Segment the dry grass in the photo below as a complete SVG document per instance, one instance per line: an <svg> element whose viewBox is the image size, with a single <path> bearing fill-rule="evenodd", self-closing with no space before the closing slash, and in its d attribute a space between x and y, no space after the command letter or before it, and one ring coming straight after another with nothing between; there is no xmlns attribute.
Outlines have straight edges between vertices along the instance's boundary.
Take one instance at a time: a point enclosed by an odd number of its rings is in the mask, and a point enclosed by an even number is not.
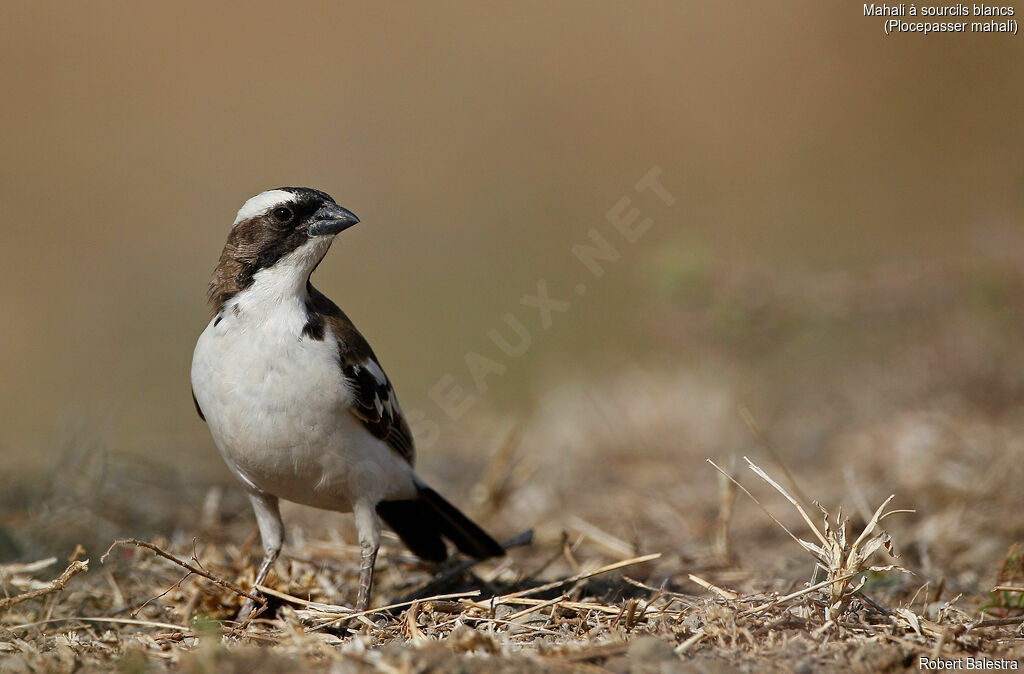
<svg viewBox="0 0 1024 674"><path fill-rule="evenodd" d="M816 534L817 544L788 535L813 556L827 577L784 594L756 587L764 582L729 567L710 569L716 578L747 578L734 590L690 575L704 591L683 592L654 570L666 568L662 554L647 554L594 568L594 560L577 560L570 543L560 551L582 568L578 574L538 583L519 560L465 569L467 577L451 579L453 591L420 598L417 592L432 582L434 572L392 550L383 558L381 596L416 596L359 614L336 602L340 582L353 583L356 549L314 540L288 555L267 587L247 588L252 572L243 549L165 541L111 547L100 572L69 582L88 563L76 559L51 583L33 580L55 568L57 559L0 568L5 589L22 591L6 601L1 644L4 671L107 669L114 660L124 667L171 666L198 672L247 667L254 661L284 670L297 666L345 671L448 671L459 666L469 671L638 671L690 660L751 667L795 654L817 663L873 670L883 661L899 669L917 654L1005 654L1001 641L1013 643L1023 618L987 621L949 601L915 606L914 598L884 607L861 591L896 566L868 566L872 553L888 548L889 536L878 529L885 503L853 542L847 540L847 521L816 527L803 511L800 516ZM251 622L240 626L226 619L254 589L267 596L268 610ZM754 470L780 492L786 492L752 464ZM657 587L644 581L661 576Z"/></svg>
<svg viewBox="0 0 1024 674"><path fill-rule="evenodd" d="M895 558L890 536L878 526L882 519L901 512L910 513L914 511L884 511L894 496L888 497L877 509L856 540L848 542L850 521L837 512L834 524L829 522L829 512L823 506L817 505L824 517L821 529L814 524L801 504L764 471L750 460L744 457L751 470L784 497L796 510L816 538L818 543L809 542L798 537L776 518L747 490L730 475L709 460L711 464L753 500L790 538L811 555L815 562L815 576L819 569L827 575L823 582L810 584L808 588L777 599L747 612L755 613L801 597L814 590L828 592L824 607L823 628L838 627L852 599L859 595L866 581L865 572L907 571L898 565L868 566L868 561L882 548Z"/></svg>
<svg viewBox="0 0 1024 674"><path fill-rule="evenodd" d="M178 668L190 671L499 671L812 671L916 671L919 656L1021 658L1024 615L1024 518L1019 517L1019 489L1024 453L1024 411L1019 405L1024 359L1018 346L1024 285L1015 266L999 271L995 306L974 301L974 275L922 269L871 282L780 279L768 299L758 293L726 327L694 326L689 307L657 317L665 329L685 318L689 343L704 361L580 376L550 387L534 413L522 421L482 415L444 464L426 464L426 473L496 534L536 528L532 544L515 546L505 560L431 567L411 558L395 539L387 538L378 562L377 609L351 613L359 555L350 522L289 508L290 540L266 587L251 588L258 545L248 508L238 494L163 465L170 482L203 487L167 500L158 521L175 523L144 546L119 545L101 562L97 555L117 537L146 527L116 516L131 511L131 484L85 489L63 474L59 499L30 511L8 509L0 528L25 550L66 549L79 539L91 548L61 563L56 557L0 567L0 669L7 671L94 671ZM248 625L230 623L246 592L266 595L267 609ZM741 270L709 270L734 303L745 296ZM763 344L756 353L727 345L737 320ZM480 484L469 497L459 497L457 484ZM743 471L732 469L742 455L751 457ZM835 356L836 334L842 334L842 359Z"/></svg>

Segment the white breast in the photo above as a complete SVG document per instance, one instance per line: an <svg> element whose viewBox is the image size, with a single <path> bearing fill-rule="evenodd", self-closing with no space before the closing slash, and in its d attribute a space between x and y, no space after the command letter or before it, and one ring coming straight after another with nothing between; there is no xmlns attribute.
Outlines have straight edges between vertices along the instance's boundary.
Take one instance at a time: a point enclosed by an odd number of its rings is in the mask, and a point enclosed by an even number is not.
<svg viewBox="0 0 1024 674"><path fill-rule="evenodd" d="M385 499L410 497L413 492L412 469L383 443L368 432L348 410L350 398L338 361L338 344L329 330L321 342L301 335L308 316L302 298L279 302L243 291L209 324L198 340L192 363L192 386L217 446L229 467L246 485L298 503L335 510L349 511L356 500L364 499L372 503Z"/></svg>

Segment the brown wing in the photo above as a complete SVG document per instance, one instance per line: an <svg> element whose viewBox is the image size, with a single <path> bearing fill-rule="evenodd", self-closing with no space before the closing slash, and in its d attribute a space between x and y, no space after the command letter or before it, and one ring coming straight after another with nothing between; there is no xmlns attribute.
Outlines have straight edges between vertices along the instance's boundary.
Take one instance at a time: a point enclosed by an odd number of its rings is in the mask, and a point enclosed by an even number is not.
<svg viewBox="0 0 1024 674"><path fill-rule="evenodd" d="M415 448L412 434L402 412L393 388L371 348L346 315L329 299L310 285L308 289L310 297L309 318L304 334L315 339L323 339L323 324L329 326L338 342L340 366L353 397L353 402L349 410L373 435L383 441L411 465L415 459Z"/></svg>
<svg viewBox="0 0 1024 674"><path fill-rule="evenodd" d="M376 437L384 441L410 464L414 462L415 450L411 432L398 404L393 388L380 367L374 359L357 363L342 363L343 372L353 394L353 403L349 410Z"/></svg>

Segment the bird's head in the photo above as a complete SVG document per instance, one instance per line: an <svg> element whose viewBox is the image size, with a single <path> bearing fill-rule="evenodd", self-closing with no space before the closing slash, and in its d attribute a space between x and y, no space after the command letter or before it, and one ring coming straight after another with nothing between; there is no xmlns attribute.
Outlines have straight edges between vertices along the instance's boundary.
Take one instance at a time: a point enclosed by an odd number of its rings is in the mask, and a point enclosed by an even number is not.
<svg viewBox="0 0 1024 674"><path fill-rule="evenodd" d="M216 310L228 299L265 278L267 284L282 292L299 291L304 288L312 272L323 258L336 234L359 222L358 216L338 205L330 195L312 188L284 187L263 192L247 200L238 212L210 285L210 298Z"/></svg>

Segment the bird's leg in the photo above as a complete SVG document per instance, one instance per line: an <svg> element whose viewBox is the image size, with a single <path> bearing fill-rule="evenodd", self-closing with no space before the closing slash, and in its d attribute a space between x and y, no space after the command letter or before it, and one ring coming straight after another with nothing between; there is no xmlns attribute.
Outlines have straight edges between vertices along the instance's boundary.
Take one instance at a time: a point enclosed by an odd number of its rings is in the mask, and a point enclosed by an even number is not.
<svg viewBox="0 0 1024 674"><path fill-rule="evenodd" d="M374 565L378 550L375 548L361 546L360 576L359 581L359 589L356 607L356 610L361 612L369 610L369 604L373 581Z"/></svg>
<svg viewBox="0 0 1024 674"><path fill-rule="evenodd" d="M262 585L282 548L284 537L284 529L279 510L278 501L276 497L261 492L249 494L256 518L264 551L264 556L253 585ZM255 603L247 598L237 616L237 620L241 622L249 618L255 607Z"/></svg>
<svg viewBox="0 0 1024 674"><path fill-rule="evenodd" d="M359 588L356 606L356 611L368 611L373 581L374 566L379 547L381 531L379 519L372 504L361 503L354 507L355 522L361 550Z"/></svg>

